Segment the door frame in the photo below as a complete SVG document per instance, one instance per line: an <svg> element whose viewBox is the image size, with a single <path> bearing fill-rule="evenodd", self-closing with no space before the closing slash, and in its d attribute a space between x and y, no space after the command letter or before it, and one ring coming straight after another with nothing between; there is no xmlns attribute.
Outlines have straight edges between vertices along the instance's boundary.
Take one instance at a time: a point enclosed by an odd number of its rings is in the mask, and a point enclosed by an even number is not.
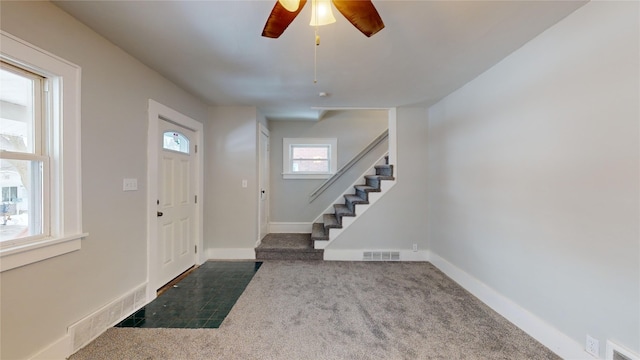
<svg viewBox="0 0 640 360"><path fill-rule="evenodd" d="M261 206L261 189L263 182L263 177L266 177L267 188L265 209L267 224L266 222L267 233L268 235L270 226L269 215L270 183L269 179L270 173L264 174L263 169L264 169L262 149L263 149L262 138L262 134L265 134L268 140L267 145L267 153L270 154L270 133L268 128L261 123L258 123L258 232L257 230L258 238L256 243L256 247L260 245L262 239L261 236L262 219ZM270 165L270 155L267 159L267 165Z"/></svg>
<svg viewBox="0 0 640 360"><path fill-rule="evenodd" d="M159 197L158 178L159 174L158 159L160 150L158 144L159 134L159 120L165 120L191 130L195 132L198 149L193 155L195 159L194 163L195 169L195 193L198 197L194 217L194 231L198 252L195 258L195 265L199 265L205 261L203 241L203 175L204 171L203 146L203 124L149 98L148 107L147 167L147 200L147 285L146 294L147 302L156 299L156 289L164 284L158 284L158 276L159 268L157 263L152 260L157 258L159 252L157 218L157 201Z"/></svg>

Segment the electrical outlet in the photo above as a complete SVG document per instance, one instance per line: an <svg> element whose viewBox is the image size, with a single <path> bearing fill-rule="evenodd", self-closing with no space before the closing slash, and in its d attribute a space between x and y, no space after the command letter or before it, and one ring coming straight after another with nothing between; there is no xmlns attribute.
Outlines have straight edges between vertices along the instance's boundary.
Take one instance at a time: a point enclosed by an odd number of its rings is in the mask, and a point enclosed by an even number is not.
<svg viewBox="0 0 640 360"><path fill-rule="evenodd" d="M418 244L414 243L412 249L415 253L416 252L418 251Z"/></svg>
<svg viewBox="0 0 640 360"><path fill-rule="evenodd" d="M586 342L585 351L593 356L597 358L599 358L599 341L596 339L587 334L586 338Z"/></svg>

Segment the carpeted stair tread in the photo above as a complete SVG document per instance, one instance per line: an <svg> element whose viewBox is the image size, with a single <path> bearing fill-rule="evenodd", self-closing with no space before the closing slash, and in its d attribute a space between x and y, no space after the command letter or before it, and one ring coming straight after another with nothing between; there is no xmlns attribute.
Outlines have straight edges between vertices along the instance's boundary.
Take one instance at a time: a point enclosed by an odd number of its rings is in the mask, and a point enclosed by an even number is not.
<svg viewBox="0 0 640 360"><path fill-rule="evenodd" d="M285 233L283 234L269 234L262 240L260 245L255 249L256 259L261 260L323 260L323 250L314 248L311 238L311 234L303 234L293 233L289 234Z"/></svg>
<svg viewBox="0 0 640 360"><path fill-rule="evenodd" d="M356 185L353 187L357 190L364 192L379 192L382 191L378 188L373 187L368 185Z"/></svg>
<svg viewBox="0 0 640 360"><path fill-rule="evenodd" d="M387 165L376 165L375 167L377 176L378 175L389 176L393 176L393 165L385 164Z"/></svg>
<svg viewBox="0 0 640 360"><path fill-rule="evenodd" d="M355 212L351 211L345 204L334 204L334 209L336 217L339 218L343 216L355 216Z"/></svg>
<svg viewBox="0 0 640 360"><path fill-rule="evenodd" d="M367 200L360 197L354 194L347 194L349 195L344 195L345 201L350 202L354 204L367 204L369 203Z"/></svg>
<svg viewBox="0 0 640 360"><path fill-rule="evenodd" d="M367 175L366 174L365 179L383 180L392 180L396 179L392 176L380 175Z"/></svg>
<svg viewBox="0 0 640 360"><path fill-rule="evenodd" d="M342 226L339 222L335 215L336 214L324 214L323 217L323 222L325 229L336 228L342 228Z"/></svg>
<svg viewBox="0 0 640 360"><path fill-rule="evenodd" d="M329 240L329 235L325 232L325 228L323 223L313 223L312 228L311 239L312 241L319 240Z"/></svg>
<svg viewBox="0 0 640 360"><path fill-rule="evenodd" d="M355 212L355 205L358 204L369 204L368 200L362 198L362 197L352 194L348 194L350 195L344 195L345 200L345 204L351 211Z"/></svg>

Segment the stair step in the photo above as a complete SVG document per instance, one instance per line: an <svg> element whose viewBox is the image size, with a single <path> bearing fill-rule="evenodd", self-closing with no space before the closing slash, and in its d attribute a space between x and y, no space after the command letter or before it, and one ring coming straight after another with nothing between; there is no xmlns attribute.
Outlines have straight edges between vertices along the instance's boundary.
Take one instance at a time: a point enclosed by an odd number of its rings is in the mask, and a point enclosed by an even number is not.
<svg viewBox="0 0 640 360"><path fill-rule="evenodd" d="M372 192L380 192L380 189L367 185L356 185L353 187L357 190L355 191L360 191L365 193Z"/></svg>
<svg viewBox="0 0 640 360"><path fill-rule="evenodd" d="M257 260L324 260L324 251L321 249L314 249L303 251L285 251L269 250L259 249L257 247L255 251Z"/></svg>
<svg viewBox="0 0 640 360"><path fill-rule="evenodd" d="M367 175L365 176L366 182L366 184L372 187L377 188L379 189L381 180L394 180L394 176L374 175Z"/></svg>
<svg viewBox="0 0 640 360"><path fill-rule="evenodd" d="M347 216L351 216L351 217L355 216L355 212L351 211L347 205L343 204L334 204L334 209L336 218L337 218L339 223L342 224L342 217Z"/></svg>
<svg viewBox="0 0 640 360"><path fill-rule="evenodd" d="M327 232L325 230L324 224L322 223L313 223L312 229L311 238L312 241L319 240L329 240L329 236Z"/></svg>
<svg viewBox="0 0 640 360"><path fill-rule="evenodd" d="M368 202L368 193L371 192L380 192L380 189L377 189L367 185L356 185L354 187L356 191L356 196L360 197L367 200Z"/></svg>
<svg viewBox="0 0 640 360"><path fill-rule="evenodd" d="M327 232L328 234L328 229L333 228L342 228L342 226L336 217L335 214L324 214L323 217L323 222L326 234Z"/></svg>
<svg viewBox="0 0 640 360"><path fill-rule="evenodd" d="M368 200L365 199L357 195L351 194L347 195L344 195L345 201L346 206L353 212L355 212L355 205L358 204L369 204Z"/></svg>
<svg viewBox="0 0 640 360"><path fill-rule="evenodd" d="M365 175L365 179L369 179L384 180L392 180L396 179L392 176L380 175Z"/></svg>
<svg viewBox="0 0 640 360"><path fill-rule="evenodd" d="M385 164L387 165L376 165L375 167L376 171L376 175L387 176L393 176L393 165Z"/></svg>
<svg viewBox="0 0 640 360"><path fill-rule="evenodd" d="M314 249L310 234L269 234L264 238L259 246L255 249L256 259L261 260L323 260L323 250Z"/></svg>

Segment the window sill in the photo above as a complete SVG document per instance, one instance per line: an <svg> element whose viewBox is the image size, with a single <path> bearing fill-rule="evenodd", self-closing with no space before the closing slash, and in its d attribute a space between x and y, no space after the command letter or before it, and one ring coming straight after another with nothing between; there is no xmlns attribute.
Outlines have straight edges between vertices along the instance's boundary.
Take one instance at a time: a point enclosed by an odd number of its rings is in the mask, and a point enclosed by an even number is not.
<svg viewBox="0 0 640 360"><path fill-rule="evenodd" d="M302 179L306 180L313 179L328 179L335 174L300 174L282 173L283 179Z"/></svg>
<svg viewBox="0 0 640 360"><path fill-rule="evenodd" d="M89 235L86 233L82 233L61 238L45 239L38 242L15 246L10 248L0 250L0 272L2 272L19 267L75 251L81 249L81 239Z"/></svg>

